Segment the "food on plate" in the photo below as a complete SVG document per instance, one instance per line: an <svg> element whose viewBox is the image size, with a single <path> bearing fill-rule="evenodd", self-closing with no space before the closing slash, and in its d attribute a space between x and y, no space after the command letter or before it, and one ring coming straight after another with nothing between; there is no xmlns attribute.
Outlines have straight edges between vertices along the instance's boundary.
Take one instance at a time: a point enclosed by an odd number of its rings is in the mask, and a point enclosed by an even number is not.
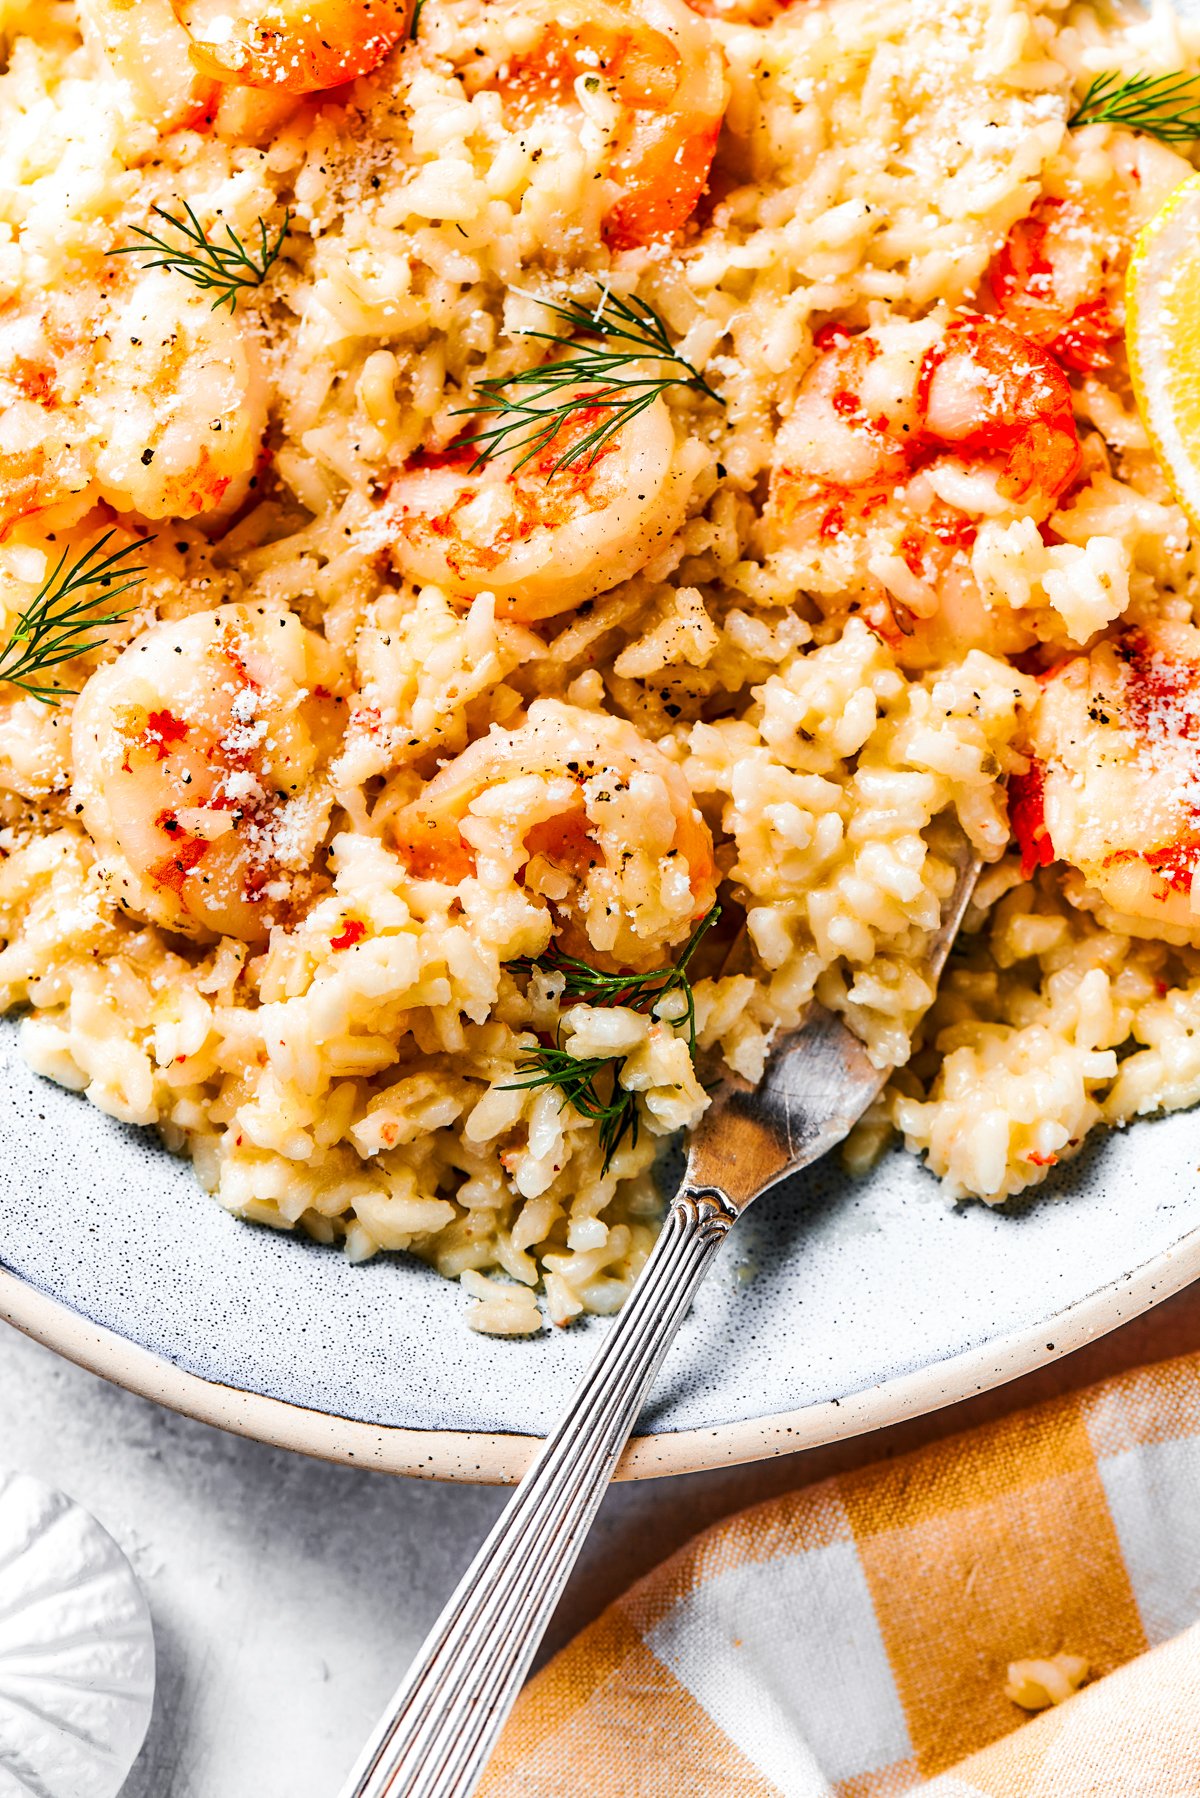
<svg viewBox="0 0 1200 1798"><path fill-rule="evenodd" d="M511 0L485 16L477 50L503 104L505 122L516 132L539 126L554 114L564 135L586 142L593 133L605 146L596 178L612 184L601 219L604 242L617 252L649 244L686 226L704 194L729 96L725 57L710 26L681 0Z"/></svg>
<svg viewBox="0 0 1200 1798"><path fill-rule="evenodd" d="M1089 655L1075 657L1046 673L1031 723L1031 769L1010 782L1010 813L1026 870L1061 859L1084 876L1090 889L1117 912L1156 931L1173 927L1194 932L1200 904L1200 887L1192 898L1194 876L1200 864L1200 632L1190 622L1164 620L1101 639Z"/></svg>
<svg viewBox="0 0 1200 1798"><path fill-rule="evenodd" d="M215 934L257 944L308 908L316 891L314 865L328 828L333 796L324 773L345 705L333 690L345 681L330 646L289 612L265 606L227 605L146 629L88 682L72 712L72 751L75 806L124 909L184 935Z"/></svg>
<svg viewBox="0 0 1200 1798"><path fill-rule="evenodd" d="M846 1149L860 1167L899 1134L956 1197L1003 1202L1076 1154L1094 1127L1200 1101L1200 536L1200 410L1194 373L1200 328L1200 29L1166 12L1069 10L1057 0L535 0L382 0L337 4L6 0L0 26L0 990L32 1065L126 1122L156 1127L229 1211L367 1256L408 1249L465 1286L475 1327L516 1335L622 1304L659 1217L658 1150L701 1115L723 1069L752 1081L815 996L845 1019L894 1077ZM935 1000L925 959L964 830L987 866Z"/></svg>
<svg viewBox="0 0 1200 1798"><path fill-rule="evenodd" d="M264 4L230 5L228 0L171 0L173 11L188 37L188 54L195 68L214 82L303 94L334 88L374 71L405 33L409 15L409 0L265 0ZM114 8L126 0L109 0Z"/></svg>

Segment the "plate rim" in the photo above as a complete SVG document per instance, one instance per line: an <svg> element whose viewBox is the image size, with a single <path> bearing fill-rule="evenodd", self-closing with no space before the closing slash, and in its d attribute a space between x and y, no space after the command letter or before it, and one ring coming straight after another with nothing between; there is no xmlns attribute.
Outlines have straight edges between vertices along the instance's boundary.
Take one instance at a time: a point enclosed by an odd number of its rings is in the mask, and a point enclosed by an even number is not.
<svg viewBox="0 0 1200 1798"><path fill-rule="evenodd" d="M702 1471L788 1454L874 1431L945 1407L1020 1377L1143 1314L1200 1277L1199 1224L1162 1251L1044 1320L844 1396L755 1419L632 1438L614 1476L619 1479L651 1478ZM70 1361L128 1391L220 1429L315 1458L404 1476L465 1483L512 1485L522 1476L542 1439L532 1434L418 1429L349 1419L206 1379L83 1315L7 1268L0 1267L0 1318Z"/></svg>

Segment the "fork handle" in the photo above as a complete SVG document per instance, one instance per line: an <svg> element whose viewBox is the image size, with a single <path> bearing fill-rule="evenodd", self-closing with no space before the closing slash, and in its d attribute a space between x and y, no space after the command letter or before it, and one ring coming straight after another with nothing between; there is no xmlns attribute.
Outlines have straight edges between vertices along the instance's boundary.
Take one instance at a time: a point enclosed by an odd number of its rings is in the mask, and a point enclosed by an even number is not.
<svg viewBox="0 0 1200 1798"><path fill-rule="evenodd" d="M341 1798L467 1798L474 1790L547 1626L663 1358L713 1257L738 1213L720 1190L685 1186L675 1198L646 1265L554 1432L550 1435L445 1607L342 1791Z"/></svg>

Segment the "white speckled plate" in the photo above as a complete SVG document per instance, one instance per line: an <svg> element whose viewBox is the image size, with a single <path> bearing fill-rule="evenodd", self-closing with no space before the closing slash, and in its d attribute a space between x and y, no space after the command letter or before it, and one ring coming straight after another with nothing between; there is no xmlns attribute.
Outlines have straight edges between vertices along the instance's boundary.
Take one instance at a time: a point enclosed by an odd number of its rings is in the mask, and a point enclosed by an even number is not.
<svg viewBox="0 0 1200 1798"><path fill-rule="evenodd" d="M28 1070L16 1052L14 1026L0 1024L0 1314L93 1370L205 1420L310 1452L433 1477L504 1480L516 1477L562 1404L603 1322L513 1342L482 1337L466 1328L462 1291L402 1256L353 1267L339 1252L234 1220L197 1188L189 1166L166 1155L148 1133L122 1126ZM945 1205L932 1178L903 1153L888 1157L867 1181L851 1182L831 1160L775 1190L740 1222L670 1355L623 1471L633 1474L679 1471L784 1452L926 1411L1017 1375L1146 1309L1200 1274L1200 1118L1185 1113L1105 1138L1031 1201L1001 1212Z"/></svg>

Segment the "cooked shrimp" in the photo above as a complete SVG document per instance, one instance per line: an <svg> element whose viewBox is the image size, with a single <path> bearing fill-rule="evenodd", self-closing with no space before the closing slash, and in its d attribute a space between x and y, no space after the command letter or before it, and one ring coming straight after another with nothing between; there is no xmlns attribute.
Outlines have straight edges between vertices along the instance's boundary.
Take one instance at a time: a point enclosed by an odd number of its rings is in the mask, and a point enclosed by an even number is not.
<svg viewBox="0 0 1200 1798"><path fill-rule="evenodd" d="M519 451L497 456L473 474L470 449L415 463L392 483L388 500L393 559L402 573L463 597L492 591L501 609L524 622L551 616L592 598L641 569L671 537L682 520L690 487L705 453L694 441L678 447L671 417L661 397L607 440L594 459L552 472L568 443L562 430L548 448L518 468ZM596 423L598 408L574 413L571 429L582 432Z"/></svg>
<svg viewBox="0 0 1200 1798"><path fill-rule="evenodd" d="M536 0L532 6L523 2L515 11L524 25L521 48L510 56L499 77L513 119L548 107L567 108L586 117L607 134L606 173L621 191L605 214L605 238L613 249L634 247L672 234L688 221L706 187L728 95L723 59L710 27L680 0Z"/></svg>
<svg viewBox="0 0 1200 1798"><path fill-rule="evenodd" d="M494 729L445 766L396 820L399 844L415 874L454 883L474 876L486 885L505 886L515 879L547 902L558 917L563 946L611 955L619 966L643 966L665 947L682 940L713 903L717 879L711 838L682 771L626 720L549 699L534 701L525 723L516 730Z"/></svg>
<svg viewBox="0 0 1200 1798"><path fill-rule="evenodd" d="M0 537L6 536L23 516L47 509L64 507L79 517L91 504L92 467L75 395L84 382L89 356L89 327L85 309L68 307L59 295L38 308L14 302L0 308Z"/></svg>
<svg viewBox="0 0 1200 1798"><path fill-rule="evenodd" d="M1047 515L1079 472L1081 455L1069 384L1059 364L1037 345L1003 325L984 318L964 318L953 322L922 364L917 399L924 448L936 455L946 450L985 468L999 499Z"/></svg>
<svg viewBox="0 0 1200 1798"><path fill-rule="evenodd" d="M1000 654L1022 649L1030 640L1019 622L987 610L966 559L981 517L1022 512L1039 520L1051 514L1080 469L1081 453L1066 376L1049 353L991 318L931 316L918 321L894 319L858 333L833 324L816 334L817 357L805 375L791 413L780 431L764 524L768 548L811 548L804 583L844 605L852 602L909 666L925 665L972 642Z"/></svg>
<svg viewBox="0 0 1200 1798"><path fill-rule="evenodd" d="M105 339L96 361L93 388L81 404L96 443L95 471L102 495L120 510L133 510L148 517L193 516L235 504L242 497L256 467L266 420L266 384L246 333L231 313L215 310L205 294L171 272L155 271L141 275L106 320Z"/></svg>
<svg viewBox="0 0 1200 1798"><path fill-rule="evenodd" d="M266 417L265 384L250 342L236 321L178 275L154 270L117 289L105 312L96 314L93 301L70 292L41 299L36 309L18 302L0 312L0 537L24 516L70 503L77 515L99 500L148 518L197 516L239 503L256 468Z"/></svg>
<svg viewBox="0 0 1200 1798"><path fill-rule="evenodd" d="M321 775L337 736L338 702L330 696L340 674L329 646L286 611L239 604L153 626L87 682L74 710L74 804L122 903L135 914L187 935L226 934L251 943L262 940L273 924L290 921L313 890L311 865L325 828L331 800Z"/></svg>
<svg viewBox="0 0 1200 1798"><path fill-rule="evenodd" d="M1050 512L1079 470L1080 450L1067 377L1049 353L996 321L971 315L949 321L896 321L853 335L837 328L825 335L780 436L772 497L794 507L799 494L845 511L875 510L907 477L954 459L933 491L953 494L961 512L985 514L1019 508L1044 516ZM841 524L822 518L821 529L831 536Z"/></svg>
<svg viewBox="0 0 1200 1798"><path fill-rule="evenodd" d="M169 0L76 0L84 40L106 64L128 98L132 111L164 132L183 126L199 126L211 119L219 91L215 83L201 75L188 59L188 38L175 16Z"/></svg>
<svg viewBox="0 0 1200 1798"><path fill-rule="evenodd" d="M915 461L921 436L918 396L924 360L941 338L937 321L899 321L855 334L838 325L826 327L816 335L817 356L805 375L792 410L779 436L775 482L808 481L821 489L842 488L850 495L881 483L885 488L903 478Z"/></svg>
<svg viewBox="0 0 1200 1798"><path fill-rule="evenodd" d="M1010 782L1010 819L1021 850L1025 874L1058 858L1071 864L1111 907L1132 919L1200 931L1200 886L1194 883L1200 864L1200 630L1185 622L1159 621L1148 627L1129 629L1047 674L1031 725L1031 772Z"/></svg>
<svg viewBox="0 0 1200 1798"><path fill-rule="evenodd" d="M1000 314L1014 329L1033 342L1045 346L1058 361L1079 373L1091 373L1111 365L1119 331L1117 280L1113 272L1111 246L1077 201L1041 196L1027 216L1016 223L989 271L990 287Z"/></svg>
<svg viewBox="0 0 1200 1798"><path fill-rule="evenodd" d="M412 0L247 0L170 0L175 13L190 39L190 57L197 70L214 81L298 93L321 91L346 83L375 69L406 32Z"/></svg>

